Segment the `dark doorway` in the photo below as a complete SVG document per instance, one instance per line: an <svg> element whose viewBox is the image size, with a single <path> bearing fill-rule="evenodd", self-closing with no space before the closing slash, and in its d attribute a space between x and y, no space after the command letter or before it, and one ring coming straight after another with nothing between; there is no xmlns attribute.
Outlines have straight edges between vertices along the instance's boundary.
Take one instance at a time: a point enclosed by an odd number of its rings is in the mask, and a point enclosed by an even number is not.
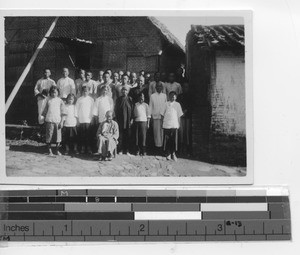
<svg viewBox="0 0 300 255"><path fill-rule="evenodd" d="M83 69L87 70L90 69L90 61L91 51L95 44L90 41L87 41L83 39L74 38L58 37L48 37L48 40L58 42L63 44L65 48L68 53L70 59L76 69Z"/></svg>
<svg viewBox="0 0 300 255"><path fill-rule="evenodd" d="M88 70L90 69L90 51L89 49L85 49L82 47L77 47L75 51L75 65L77 69L81 69Z"/></svg>

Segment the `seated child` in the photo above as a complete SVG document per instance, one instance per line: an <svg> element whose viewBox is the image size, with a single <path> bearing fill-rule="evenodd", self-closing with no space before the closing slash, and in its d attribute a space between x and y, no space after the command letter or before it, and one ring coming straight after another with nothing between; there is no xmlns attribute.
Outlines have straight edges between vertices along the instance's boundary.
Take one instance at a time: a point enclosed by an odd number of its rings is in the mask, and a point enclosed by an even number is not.
<svg viewBox="0 0 300 255"><path fill-rule="evenodd" d="M77 120L75 116L75 111L76 111L74 103L75 103L75 95L73 94L69 94L66 99L67 103L65 106L65 110L63 118L63 129L64 133L65 149L65 155L69 155L70 147L72 146L74 147L74 151L77 155L78 154L77 147L77 130L76 126L77 124Z"/></svg>
<svg viewBox="0 0 300 255"><path fill-rule="evenodd" d="M177 151L178 147L178 130L180 126L180 118L183 114L182 109L179 103L177 102L176 101L177 95L175 91L171 91L169 95L169 101L165 103L165 104L161 112L161 115L163 120L164 140L164 149L166 153L167 160L170 160L172 155L173 160L177 161L177 158L175 152Z"/></svg>
<svg viewBox="0 0 300 255"><path fill-rule="evenodd" d="M98 130L97 129L98 145L98 152L100 155L100 160L106 160L111 161L115 150L118 143L119 133L119 128L117 123L113 119L112 121L113 116L113 112L111 111L107 111L106 114L106 120L100 124Z"/></svg>
<svg viewBox="0 0 300 255"><path fill-rule="evenodd" d="M136 155L140 154L142 156L146 155L146 150L145 152L146 146L146 140L147 130L149 127L150 119L151 117L148 104L144 103L144 94L140 92L139 97L139 102L136 103L134 109L135 132L135 141L137 149Z"/></svg>
<svg viewBox="0 0 300 255"><path fill-rule="evenodd" d="M51 144L54 143L56 144L56 151L57 155L62 155L59 151L59 147L61 142L61 135L62 119L62 115L64 111L64 103L61 98L58 97L59 93L59 91L57 87L56 86L52 86L49 91L50 96L47 101L44 110L42 114L45 118L46 128L46 143L48 147L50 157L51 156L53 156L52 147L51 149Z"/></svg>

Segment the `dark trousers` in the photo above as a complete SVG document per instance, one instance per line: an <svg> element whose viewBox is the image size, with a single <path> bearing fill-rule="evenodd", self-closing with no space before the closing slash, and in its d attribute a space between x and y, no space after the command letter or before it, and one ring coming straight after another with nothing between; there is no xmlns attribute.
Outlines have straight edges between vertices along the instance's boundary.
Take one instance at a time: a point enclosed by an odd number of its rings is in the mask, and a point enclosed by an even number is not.
<svg viewBox="0 0 300 255"><path fill-rule="evenodd" d="M131 143L130 145L131 130L130 128L126 129L122 129L122 127L119 131L119 151L122 151L123 153L127 153L129 148L130 148Z"/></svg>
<svg viewBox="0 0 300 255"><path fill-rule="evenodd" d="M137 150L142 151L140 152L145 152L146 143L147 127L147 122L143 122L142 121L138 122L135 122L135 144L137 148Z"/></svg>
<svg viewBox="0 0 300 255"><path fill-rule="evenodd" d="M176 152L177 151L178 137L178 129L173 128L171 129L164 129L164 149L167 155L169 155Z"/></svg>
<svg viewBox="0 0 300 255"><path fill-rule="evenodd" d="M79 126L79 136L80 146L84 146L86 147L91 146L91 124L89 123L80 123Z"/></svg>

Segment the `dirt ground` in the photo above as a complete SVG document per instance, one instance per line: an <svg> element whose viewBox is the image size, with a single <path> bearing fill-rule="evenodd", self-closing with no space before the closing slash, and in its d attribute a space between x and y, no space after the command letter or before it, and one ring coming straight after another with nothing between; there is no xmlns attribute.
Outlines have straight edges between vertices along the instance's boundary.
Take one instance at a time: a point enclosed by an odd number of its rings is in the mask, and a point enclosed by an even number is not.
<svg viewBox="0 0 300 255"><path fill-rule="evenodd" d="M173 177L184 176L245 176L246 172L246 167L231 167L211 164L184 158L179 158L177 162L173 161L168 161L165 157L157 156L135 156L119 155L110 162L99 161L99 156L89 155L74 155L66 156L66 155L51 157L47 155L47 149L45 144L36 142L31 140L6 140L6 168L7 176L36 176L40 177L49 176L74 176L83 177L96 176L113 176L120 177L124 176L137 177L175 176Z"/></svg>

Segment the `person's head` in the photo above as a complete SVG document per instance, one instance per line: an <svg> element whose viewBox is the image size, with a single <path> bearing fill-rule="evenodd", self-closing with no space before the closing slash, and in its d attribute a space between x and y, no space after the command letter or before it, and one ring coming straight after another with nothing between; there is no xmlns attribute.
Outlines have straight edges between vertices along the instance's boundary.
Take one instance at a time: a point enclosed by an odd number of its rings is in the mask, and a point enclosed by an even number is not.
<svg viewBox="0 0 300 255"><path fill-rule="evenodd" d="M121 79L124 73L121 69L118 73L119 75L120 80Z"/></svg>
<svg viewBox="0 0 300 255"><path fill-rule="evenodd" d="M119 75L116 71L113 75L113 81L116 82L119 80Z"/></svg>
<svg viewBox="0 0 300 255"><path fill-rule="evenodd" d="M100 70L98 75L98 79L101 80L103 77L104 71L102 70Z"/></svg>
<svg viewBox="0 0 300 255"><path fill-rule="evenodd" d="M112 76L112 70L111 69L107 69L105 72L109 73L110 77Z"/></svg>
<svg viewBox="0 0 300 255"><path fill-rule="evenodd" d="M140 76L145 76L145 72L146 71L142 70L139 72Z"/></svg>
<svg viewBox="0 0 300 255"><path fill-rule="evenodd" d="M63 67L63 75L65 78L69 76L69 69L65 67L64 69Z"/></svg>
<svg viewBox="0 0 300 255"><path fill-rule="evenodd" d="M175 75L172 71L171 74L170 72L168 76L168 80L171 84L172 83L175 81Z"/></svg>
<svg viewBox="0 0 300 255"><path fill-rule="evenodd" d="M125 87L124 86L121 90L121 95L123 96L127 96L128 94L128 89Z"/></svg>
<svg viewBox="0 0 300 255"><path fill-rule="evenodd" d="M80 69L79 72L79 76L83 81L85 78L85 70L84 69Z"/></svg>
<svg viewBox="0 0 300 255"><path fill-rule="evenodd" d="M110 76L109 72L105 72L103 75L103 79L105 83L109 81L110 80Z"/></svg>
<svg viewBox="0 0 300 255"><path fill-rule="evenodd" d="M69 93L71 94L68 94L66 101L67 101L67 104L71 105L75 103L75 95L73 93Z"/></svg>
<svg viewBox="0 0 300 255"><path fill-rule="evenodd" d="M143 93L139 93L138 96L139 103L143 103L144 101L144 94Z"/></svg>
<svg viewBox="0 0 300 255"><path fill-rule="evenodd" d="M112 120L113 116L113 112L111 111L107 111L105 117L106 115L106 121L110 123Z"/></svg>
<svg viewBox="0 0 300 255"><path fill-rule="evenodd" d="M166 74L167 73L163 72L161 74L161 81L165 82L166 80Z"/></svg>
<svg viewBox="0 0 300 255"><path fill-rule="evenodd" d="M107 95L109 90L109 85L105 85L107 86L103 86L103 95Z"/></svg>
<svg viewBox="0 0 300 255"><path fill-rule="evenodd" d="M149 82L151 79L151 74L149 73L147 73L144 75L145 79L145 84L149 83Z"/></svg>
<svg viewBox="0 0 300 255"><path fill-rule="evenodd" d="M182 85L183 91L184 93L188 92L189 88L189 85L187 80L185 80Z"/></svg>
<svg viewBox="0 0 300 255"><path fill-rule="evenodd" d="M131 81L134 83L137 79L137 74L134 72L132 72L131 75Z"/></svg>
<svg viewBox="0 0 300 255"><path fill-rule="evenodd" d="M157 83L155 87L157 92L160 93L162 92L163 88L163 86L161 82L160 82L158 83Z"/></svg>
<svg viewBox="0 0 300 255"><path fill-rule="evenodd" d="M122 77L122 83L123 85L128 84L129 78L130 77L126 74L125 73Z"/></svg>
<svg viewBox="0 0 300 255"><path fill-rule="evenodd" d="M158 72L157 71L154 75L154 79L156 82L160 81L160 73Z"/></svg>
<svg viewBox="0 0 300 255"><path fill-rule="evenodd" d="M177 97L177 93L175 91L171 91L169 94L169 100L172 102L176 101Z"/></svg>
<svg viewBox="0 0 300 255"><path fill-rule="evenodd" d="M87 86L83 86L82 89L82 95L84 96L88 96L89 94L89 88Z"/></svg>
<svg viewBox="0 0 300 255"><path fill-rule="evenodd" d="M93 75L91 71L87 71L86 73L86 77L87 81L90 81L91 80Z"/></svg>
<svg viewBox="0 0 300 255"><path fill-rule="evenodd" d="M145 78L142 76L140 76L138 80L138 82L139 86L143 86L145 83Z"/></svg>
<svg viewBox="0 0 300 255"><path fill-rule="evenodd" d="M183 77L184 69L182 67L178 67L180 68L177 68L176 72L176 76L179 78L182 78Z"/></svg>
<svg viewBox="0 0 300 255"><path fill-rule="evenodd" d="M105 86L105 85L101 87L99 92L100 96L106 96L108 92L108 86Z"/></svg>
<svg viewBox="0 0 300 255"><path fill-rule="evenodd" d="M49 91L49 95L53 98L58 97L59 93L59 89L55 86L51 86L50 90Z"/></svg>
<svg viewBox="0 0 300 255"><path fill-rule="evenodd" d="M49 68L45 68L44 71L44 78L46 79L50 77L51 76L51 72Z"/></svg>
<svg viewBox="0 0 300 255"><path fill-rule="evenodd" d="M126 74L129 78L131 74L131 72L130 71L126 71Z"/></svg>

